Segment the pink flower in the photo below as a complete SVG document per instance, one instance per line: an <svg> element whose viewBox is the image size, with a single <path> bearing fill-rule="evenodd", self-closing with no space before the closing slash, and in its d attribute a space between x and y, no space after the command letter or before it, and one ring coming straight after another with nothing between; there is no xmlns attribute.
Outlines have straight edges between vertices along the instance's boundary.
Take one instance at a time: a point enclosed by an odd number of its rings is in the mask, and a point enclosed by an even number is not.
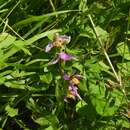
<svg viewBox="0 0 130 130"><path fill-rule="evenodd" d="M74 59L74 56L67 54L64 52L60 52L59 54L59 58L65 61L68 61Z"/></svg>
<svg viewBox="0 0 130 130"><path fill-rule="evenodd" d="M69 102L68 99L73 99L74 101L77 97L80 101L82 99L79 94L78 91L78 86L80 82L80 80L84 77L82 76L77 74L73 75L70 75L70 76L65 73L63 72L65 71L62 71L63 77L64 80L69 81L69 86L68 87L67 94L64 99L65 102Z"/></svg>
<svg viewBox="0 0 130 130"><path fill-rule="evenodd" d="M79 94L78 91L78 90L77 86L71 85L68 87L66 98L65 96L64 101L68 103L69 102L68 99L71 99L76 100L77 97L79 100L83 100L82 99Z"/></svg>
<svg viewBox="0 0 130 130"><path fill-rule="evenodd" d="M74 85L79 85L81 79L83 79L83 76L78 74L76 74L70 75L70 76L63 72L62 71L63 77L63 79L69 81L69 84Z"/></svg>
<svg viewBox="0 0 130 130"><path fill-rule="evenodd" d="M60 60L67 61L75 59L75 57L71 55L67 54L64 52L60 52L57 57L56 59L49 63L49 65L51 65L55 64Z"/></svg>

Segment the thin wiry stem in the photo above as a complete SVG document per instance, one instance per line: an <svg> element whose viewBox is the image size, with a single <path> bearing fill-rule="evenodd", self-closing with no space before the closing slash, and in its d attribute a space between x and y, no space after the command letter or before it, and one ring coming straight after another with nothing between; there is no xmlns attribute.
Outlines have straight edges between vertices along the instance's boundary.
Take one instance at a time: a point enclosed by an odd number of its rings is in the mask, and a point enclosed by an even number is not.
<svg viewBox="0 0 130 130"><path fill-rule="evenodd" d="M0 19L12 32L21 39L24 40L13 28L6 23L6 21L4 21L1 17Z"/></svg>
<svg viewBox="0 0 130 130"><path fill-rule="evenodd" d="M91 17L91 15L88 15L88 16L93 27L93 29L98 40L100 45L107 60L114 74L116 79L120 84L121 86L121 81L116 72L109 57L104 47L103 46L102 40L101 39L96 29L96 27Z"/></svg>

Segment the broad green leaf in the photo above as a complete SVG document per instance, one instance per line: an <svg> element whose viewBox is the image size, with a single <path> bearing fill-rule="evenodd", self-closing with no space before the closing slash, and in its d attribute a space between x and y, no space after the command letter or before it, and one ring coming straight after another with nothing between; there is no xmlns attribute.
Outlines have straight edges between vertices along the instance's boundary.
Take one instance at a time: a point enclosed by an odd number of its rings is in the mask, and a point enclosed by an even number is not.
<svg viewBox="0 0 130 130"><path fill-rule="evenodd" d="M8 115L8 116L13 117L17 115L18 113L18 109L15 109L11 107L8 105L7 105L5 109Z"/></svg>
<svg viewBox="0 0 130 130"><path fill-rule="evenodd" d="M78 110L88 104L83 100L79 101L76 105L76 111L78 111Z"/></svg>
<svg viewBox="0 0 130 130"><path fill-rule="evenodd" d="M103 61L99 61L99 65L101 66L101 70L105 70L105 71L110 69L110 67L106 65Z"/></svg>
<svg viewBox="0 0 130 130"><path fill-rule="evenodd" d="M41 117L35 120L35 122L39 124L41 126L46 126L47 124L47 126L51 124L51 122L46 119L47 118Z"/></svg>
<svg viewBox="0 0 130 130"><path fill-rule="evenodd" d="M53 115L47 115L47 116L36 118L38 119L34 120L35 122L42 126L53 126L51 127L55 128L59 122L58 121L57 117Z"/></svg>
<svg viewBox="0 0 130 130"><path fill-rule="evenodd" d="M122 42L118 44L116 48L117 48L118 54L122 56L124 59L129 60L130 60L130 52L128 47L126 43Z"/></svg>
<svg viewBox="0 0 130 130"><path fill-rule="evenodd" d="M3 55L4 56L0 59L4 61L4 60L8 60L6 59L12 56L21 49L15 46L13 46ZM14 42L22 42L23 44L23 41L19 41L21 40L17 41Z"/></svg>
<svg viewBox="0 0 130 130"><path fill-rule="evenodd" d="M72 66L72 67L78 69L81 73L83 70L83 65L78 63L74 63Z"/></svg>
<svg viewBox="0 0 130 130"><path fill-rule="evenodd" d="M107 31L98 26L97 25L96 29L99 35L99 36L102 40L104 42L108 40L108 37L109 35Z"/></svg>
<svg viewBox="0 0 130 130"><path fill-rule="evenodd" d="M51 126L48 126L50 127L43 129L46 130L53 130L55 129Z"/></svg>
<svg viewBox="0 0 130 130"><path fill-rule="evenodd" d="M121 126L125 128L130 128L130 124L129 121L121 119L117 120L116 124L119 126Z"/></svg>
<svg viewBox="0 0 130 130"><path fill-rule="evenodd" d="M103 86L103 84L99 86L100 85L95 85L91 83L90 86L89 90L90 94L90 97L91 101L97 112L99 114L103 116L112 116L119 108L123 100L123 96L124 97L122 93L123 92L118 91L120 90L115 90L111 92L111 98L107 99L107 97L105 97L105 93L106 89L104 87L106 86Z"/></svg>
<svg viewBox="0 0 130 130"><path fill-rule="evenodd" d="M127 63L118 63L117 66L119 69L119 70L122 74L128 76L126 75L130 75L130 62L125 62Z"/></svg>
<svg viewBox="0 0 130 130"><path fill-rule="evenodd" d="M104 42L108 40L109 33L105 30L100 27L101 26L96 26L95 28L97 31L99 36L103 42ZM97 38L93 30L93 29L88 26L85 28L85 32L81 33L80 36L85 37L91 38L92 39L97 40Z"/></svg>

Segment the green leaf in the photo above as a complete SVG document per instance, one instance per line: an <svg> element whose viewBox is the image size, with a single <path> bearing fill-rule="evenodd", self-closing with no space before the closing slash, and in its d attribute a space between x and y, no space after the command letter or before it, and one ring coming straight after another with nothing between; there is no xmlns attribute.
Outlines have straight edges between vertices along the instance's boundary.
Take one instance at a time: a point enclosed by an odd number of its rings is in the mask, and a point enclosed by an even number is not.
<svg viewBox="0 0 130 130"><path fill-rule="evenodd" d="M85 37L87 37L92 39L97 40L97 38L93 30L93 29L88 26L86 26L85 30L86 32L81 33L80 36ZM95 28L97 31L99 35L99 36L103 42L107 41L108 39L109 33L105 30L100 27L101 26L96 26Z"/></svg>
<svg viewBox="0 0 130 130"><path fill-rule="evenodd" d="M16 37L14 37L7 33L2 33L0 36L0 49L3 48L7 49L10 45L14 43L16 39Z"/></svg>
<svg viewBox="0 0 130 130"><path fill-rule="evenodd" d="M120 90L115 90L111 92L111 96L108 100L106 96L105 97L105 93L106 89L103 87L106 87L102 84L101 86L101 83L99 87L99 85L97 85L90 83L90 89L89 87L90 97L91 101L97 112L99 114L103 116L111 116L117 111L121 104L123 100L123 96L122 92L118 91Z"/></svg>
<svg viewBox="0 0 130 130"><path fill-rule="evenodd" d="M12 76L16 78L17 77L25 77L26 76L35 74L37 72L27 72L23 71L19 72L19 70L15 70L17 71L13 71L11 74Z"/></svg>
<svg viewBox="0 0 130 130"><path fill-rule="evenodd" d="M15 81L11 80L13 81L8 81L4 83L4 85L11 88L24 89L28 86L25 84L25 80L19 80L17 81L13 80Z"/></svg>
<svg viewBox="0 0 130 130"><path fill-rule="evenodd" d="M129 121L123 120L124 119L120 119L118 120L117 120L116 124L119 126L121 126L125 128L130 128L130 124Z"/></svg>
<svg viewBox="0 0 130 130"><path fill-rule="evenodd" d="M117 47L118 54L122 56L124 59L129 60L130 60L130 52L128 47L126 43L122 42L118 44Z"/></svg>
<svg viewBox="0 0 130 130"><path fill-rule="evenodd" d="M49 84L51 83L53 78L51 73L47 73L43 75L40 75L40 79L41 81L46 83Z"/></svg>
<svg viewBox="0 0 130 130"><path fill-rule="evenodd" d="M40 34L38 34L27 40L26 40L24 44L26 45L30 45L36 41L49 35L52 35L58 32L61 32L63 30L59 29L55 29L53 30L47 31Z"/></svg>
<svg viewBox="0 0 130 130"><path fill-rule="evenodd" d="M79 6L79 10L80 10L84 12L88 9L87 6L87 0L81 0Z"/></svg>
<svg viewBox="0 0 130 130"><path fill-rule="evenodd" d="M106 65L103 61L99 61L99 65L101 66L101 70L105 70L105 71L110 69L110 67Z"/></svg>
<svg viewBox="0 0 130 130"><path fill-rule="evenodd" d="M25 54L31 55L30 51L26 48L25 49L25 45L23 45L27 42L21 41L17 42L15 42L14 47L15 45L18 49L19 50L23 50Z"/></svg>
<svg viewBox="0 0 130 130"><path fill-rule="evenodd" d="M130 62L125 62L127 63L118 63L117 66L119 70L122 74L128 76L126 75L130 75Z"/></svg>
<svg viewBox="0 0 130 130"><path fill-rule="evenodd" d="M81 108L85 106L86 105L88 104L83 100L79 101L76 105L76 112Z"/></svg>
<svg viewBox="0 0 130 130"><path fill-rule="evenodd" d="M8 116L13 117L17 115L18 115L18 109L15 109L11 107L8 105L7 105L5 109L8 115Z"/></svg>
<svg viewBox="0 0 130 130"><path fill-rule="evenodd" d="M46 130L54 130L52 126L48 126L50 127L43 129Z"/></svg>
<svg viewBox="0 0 130 130"><path fill-rule="evenodd" d="M40 117L35 120L34 121L40 125L43 126L53 126L51 127L55 128L59 122L56 116L52 115L48 115L44 117Z"/></svg>
<svg viewBox="0 0 130 130"><path fill-rule="evenodd" d="M79 63L74 63L72 66L72 67L78 69L81 73L83 70L83 65L82 65Z"/></svg>
<svg viewBox="0 0 130 130"><path fill-rule="evenodd" d="M40 21L47 17L54 16L61 14L69 13L70 12L74 12L75 11L75 12L79 10L62 10L63 11L54 12L46 14L39 16L33 16L24 20L21 21L14 25L12 26L15 27L16 27L20 25L26 24L26 26L29 22L30 23L37 21Z"/></svg>
<svg viewBox="0 0 130 130"><path fill-rule="evenodd" d="M32 60L28 62L25 64L26 66L39 62L45 62L49 60L47 59L35 59L33 60Z"/></svg>
<svg viewBox="0 0 130 130"><path fill-rule="evenodd" d="M15 41L14 44L15 45L12 45L10 49L1 57L1 60L8 60L6 59L12 56L16 53L21 50L23 50L25 54L31 55L31 54L27 48L25 47L29 45L30 45L38 40L51 34L53 34L57 32L58 32L62 31L59 29L55 30L57 29L53 30L52 30L44 32L40 34L38 34L29 39L24 41L20 40Z"/></svg>
<svg viewBox="0 0 130 130"><path fill-rule="evenodd" d="M35 122L39 124L41 126L50 125L51 124L50 121L49 121L45 118L43 117L41 117L35 120Z"/></svg>
<svg viewBox="0 0 130 130"><path fill-rule="evenodd" d="M108 37L109 35L106 30L102 29L101 27L97 26L96 29L99 35L99 36L102 40L104 42L108 40Z"/></svg>

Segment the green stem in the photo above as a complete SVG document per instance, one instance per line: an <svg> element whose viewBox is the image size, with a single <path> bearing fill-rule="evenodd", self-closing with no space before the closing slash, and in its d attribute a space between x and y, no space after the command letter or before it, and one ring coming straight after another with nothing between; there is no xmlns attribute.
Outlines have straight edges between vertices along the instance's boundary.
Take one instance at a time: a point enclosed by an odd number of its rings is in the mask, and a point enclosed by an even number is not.
<svg viewBox="0 0 130 130"><path fill-rule="evenodd" d="M120 78L118 76L115 70L109 57L104 47L103 46L102 40L101 39L96 29L96 27L90 15L88 15L89 18L94 30L96 36L102 49L105 56L114 74L117 81L121 84Z"/></svg>

